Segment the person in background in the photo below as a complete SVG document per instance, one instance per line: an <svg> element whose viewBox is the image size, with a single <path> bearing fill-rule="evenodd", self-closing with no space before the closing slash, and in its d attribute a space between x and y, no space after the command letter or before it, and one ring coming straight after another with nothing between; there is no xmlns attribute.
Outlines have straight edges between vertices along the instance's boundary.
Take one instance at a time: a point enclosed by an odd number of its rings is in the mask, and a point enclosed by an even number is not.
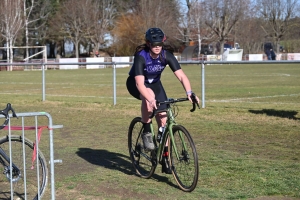
<svg viewBox="0 0 300 200"><path fill-rule="evenodd" d="M265 52L266 55L268 60L272 60L271 53L270 49L267 49Z"/></svg>
<svg viewBox="0 0 300 200"><path fill-rule="evenodd" d="M93 57L99 57L99 52L97 51L95 51L95 56Z"/></svg>
<svg viewBox="0 0 300 200"><path fill-rule="evenodd" d="M190 82L188 78L183 71L173 53L171 46L163 44L166 40L166 36L160 28L149 28L145 34L145 43L137 47L134 56L133 64L129 72L129 76L127 79L126 85L129 93L137 99L141 100L141 109L143 128L142 136L144 147L149 150L154 150L155 148L150 127L151 120L149 117L154 109L162 109L166 109L166 105L161 105L157 108L156 101L164 101L168 98L161 82L161 74L168 64L174 74L181 83L189 100L192 102L191 95L193 94ZM165 112L157 114L156 118L160 133L164 132L167 117ZM166 146L162 164L162 172L167 173L171 173L167 160L167 148ZM199 103L199 99L196 95L196 102ZM158 135L157 139L160 139Z"/></svg>
<svg viewBox="0 0 300 200"><path fill-rule="evenodd" d="M264 48L264 50L268 60L272 60L271 51L273 48L271 43L265 43Z"/></svg>
<svg viewBox="0 0 300 200"><path fill-rule="evenodd" d="M273 49L270 49L270 52L271 60L276 60L276 55Z"/></svg>

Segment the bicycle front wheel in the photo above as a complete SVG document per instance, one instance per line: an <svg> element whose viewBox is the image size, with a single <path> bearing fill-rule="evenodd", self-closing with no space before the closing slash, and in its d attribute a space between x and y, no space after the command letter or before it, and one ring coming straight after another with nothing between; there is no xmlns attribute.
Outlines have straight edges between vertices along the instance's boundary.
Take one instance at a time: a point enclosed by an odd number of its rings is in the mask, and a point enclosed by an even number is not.
<svg viewBox="0 0 300 200"><path fill-rule="evenodd" d="M38 158L32 163L32 159L34 146L32 142L24 137L24 149L23 146L23 141L21 136L13 136L12 134L11 138L12 162L19 170L19 171L13 168L12 173L12 177L10 171L10 165L9 160L6 160L3 156L0 158L1 162L0 167L2 168L1 164L3 165L3 169L0 170L5 172L0 176L0 186L1 190L0 195L0 199L26 199L24 198L38 200L36 199L41 199L43 195L47 186L48 172L46 161L43 155L39 150L38 154ZM0 147L4 150L5 154L9 157L9 135L0 139ZM11 196L11 183L12 181L13 196Z"/></svg>
<svg viewBox="0 0 300 200"><path fill-rule="evenodd" d="M198 164L198 158L195 146L193 141L189 133L183 126L179 125L175 125L172 129L173 133L173 141L172 138L169 145L169 163L171 167L173 175L178 185L183 191L190 192L194 190L197 184L198 180L199 167ZM169 137L172 137L170 134L169 133Z"/></svg>
<svg viewBox="0 0 300 200"><path fill-rule="evenodd" d="M150 151L145 149L143 145L143 140L142 142L141 134L143 130L143 124L141 120L141 117L137 117L132 120L132 121L129 127L128 134L128 145L130 157L132 163L134 168L135 168L137 174L143 178L150 178L153 174L157 165L156 157L155 155L155 151Z"/></svg>

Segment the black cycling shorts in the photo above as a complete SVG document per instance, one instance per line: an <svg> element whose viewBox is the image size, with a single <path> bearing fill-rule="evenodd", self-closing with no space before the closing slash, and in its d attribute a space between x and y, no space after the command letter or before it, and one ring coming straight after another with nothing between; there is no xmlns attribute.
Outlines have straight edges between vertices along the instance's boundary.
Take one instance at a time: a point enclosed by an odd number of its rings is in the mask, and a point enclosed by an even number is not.
<svg viewBox="0 0 300 200"><path fill-rule="evenodd" d="M167 96L165 91L160 80L158 82L151 84L149 84L145 83L146 88L148 88L152 89L155 95L155 97L156 101L160 102L165 101L167 100ZM127 89L130 94L137 99L141 100L140 96L140 92L138 90L136 86L135 78L131 76L130 75L127 79L126 83ZM159 111L167 108L166 104L163 104L158 107Z"/></svg>

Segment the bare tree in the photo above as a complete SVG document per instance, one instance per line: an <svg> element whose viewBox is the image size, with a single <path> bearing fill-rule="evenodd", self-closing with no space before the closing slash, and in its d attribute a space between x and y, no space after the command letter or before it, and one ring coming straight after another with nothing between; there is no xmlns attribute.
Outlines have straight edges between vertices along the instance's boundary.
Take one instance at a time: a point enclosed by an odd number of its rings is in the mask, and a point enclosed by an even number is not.
<svg viewBox="0 0 300 200"><path fill-rule="evenodd" d="M91 19L91 10L93 10L94 4L95 1L91 0L67 0L62 2L59 10L54 18L49 23L51 26L53 32L55 32L56 36L65 38L66 40L70 40L74 45L75 52L75 56L79 58L79 44L85 40L89 36L90 30L93 27L88 26L89 22Z"/></svg>
<svg viewBox="0 0 300 200"><path fill-rule="evenodd" d="M235 29L234 32L235 41L239 41L237 42L241 45L244 54L257 53L262 53L262 44L264 40L264 34L261 28L260 27L262 23L263 22L259 19L255 17L246 17L248 18L241 19L238 24L237 24Z"/></svg>
<svg viewBox="0 0 300 200"><path fill-rule="evenodd" d="M25 37L25 45L28 46L29 44L29 39L33 40L35 44L34 45L40 40L42 39L37 36L41 36L44 28L47 21L46 21L52 8L50 5L50 1L48 0L23 0L24 13ZM29 55L28 48L26 48L26 57L27 59Z"/></svg>
<svg viewBox="0 0 300 200"><path fill-rule="evenodd" d="M277 48L277 52L279 52L279 43L290 27L294 25L292 20L291 20L295 15L296 9L298 9L299 4L299 0L257 0L256 3L261 15L264 19L265 25L261 26L265 33L267 37L271 38L275 43Z"/></svg>
<svg viewBox="0 0 300 200"><path fill-rule="evenodd" d="M233 30L235 25L242 17L249 4L250 6L250 0L212 0L208 1L203 1L202 4L206 11L205 15L204 16L206 25L213 31L217 38L220 44L220 50L221 54L223 54L224 48L223 48L225 41L229 38L231 33Z"/></svg>
<svg viewBox="0 0 300 200"><path fill-rule="evenodd" d="M177 40L175 40L173 35L176 34L177 30L178 20L178 6L174 0L154 0L150 1L146 0L140 0L139 3L136 8L135 13L142 21L143 22L140 26L140 29L144 35L145 31L149 28L154 27L158 27L162 29L167 36L167 41L171 43L173 43Z"/></svg>
<svg viewBox="0 0 300 200"><path fill-rule="evenodd" d="M184 1L180 1L178 0L179 12L180 13L179 18L178 31L178 35L175 36L177 40L181 41L184 45L185 46L189 46L191 36L190 32L191 26L190 28L191 22L191 11L193 2L197 2L199 0L192 0L192 2L189 0Z"/></svg>
<svg viewBox="0 0 300 200"><path fill-rule="evenodd" d="M90 15L90 19L88 22L89 29L87 29L89 32L89 37L93 44L95 45L94 50L99 50L100 46L100 45L104 47L108 40L104 37L106 37L110 34L109 32L113 27L113 21L115 17L117 12L115 7L114 0L104 0L100 1L95 1L93 5L92 10L89 11Z"/></svg>
<svg viewBox="0 0 300 200"><path fill-rule="evenodd" d="M200 3L201 2L195 1L193 4L192 8L191 8L189 13L190 17L189 16L190 22L190 26L191 24L194 28L195 32L195 36L196 34L197 38L192 40L198 40L198 57L200 56L201 50L201 43L202 39L201 34L201 28L203 24L202 22L202 18L201 13L202 15L202 11Z"/></svg>
<svg viewBox="0 0 300 200"><path fill-rule="evenodd" d="M136 5L131 8L131 12L120 14L117 20L113 31L114 41L113 49L120 55L131 55L134 53L136 46L141 44L145 42L144 37L146 30L152 27L157 27L162 29L167 36L167 42L174 45L177 41L175 37L177 31L178 19L178 15L177 4L172 0L139 0L141 1L136 1Z"/></svg>
<svg viewBox="0 0 300 200"><path fill-rule="evenodd" d="M108 34L113 25L113 20L115 16L115 9L114 0L104 0L100 1L92 0L66 0L61 3L61 7L49 24L52 30L52 37L59 38L64 38L64 42L69 39L74 45L75 49L75 56L79 58L79 44L85 45L91 42L95 45L94 50L98 50L100 45L103 45L107 42L105 38Z"/></svg>
<svg viewBox="0 0 300 200"><path fill-rule="evenodd" d="M13 51L12 47L13 47L16 40L19 32L22 28L24 24L23 22L23 18L22 13L23 13L22 4L22 0L16 0L12 1L8 0L3 0L5 1L0 1L1 11L1 33L5 39L6 40L7 54L7 61L12 64L13 58ZM7 70L11 71L13 69L11 68Z"/></svg>
<svg viewBox="0 0 300 200"><path fill-rule="evenodd" d="M198 41L198 56L200 56L201 48L202 41L209 43L212 41L215 36L211 29L210 29L205 25L205 21L203 15L205 15L205 11L203 6L200 0L194 0L191 4L189 10L188 15L189 13L189 24L188 26L190 30L188 32L190 33L189 38L189 40L196 41Z"/></svg>

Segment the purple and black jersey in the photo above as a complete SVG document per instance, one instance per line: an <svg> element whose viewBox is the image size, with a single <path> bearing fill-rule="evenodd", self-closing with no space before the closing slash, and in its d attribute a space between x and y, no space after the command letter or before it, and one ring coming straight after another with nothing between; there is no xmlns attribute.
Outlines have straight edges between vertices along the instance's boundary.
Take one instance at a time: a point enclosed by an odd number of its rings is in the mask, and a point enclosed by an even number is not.
<svg viewBox="0 0 300 200"><path fill-rule="evenodd" d="M129 73L130 76L134 77L138 75L144 75L145 77L145 83L151 84L155 83L160 80L161 74L167 65L170 65L169 66L173 72L178 71L176 70L182 69L181 68L177 60L173 54L163 49L161 54L163 58L159 57L157 59L153 59L150 55L150 54L149 50L143 50L137 53L134 58L134 63Z"/></svg>

